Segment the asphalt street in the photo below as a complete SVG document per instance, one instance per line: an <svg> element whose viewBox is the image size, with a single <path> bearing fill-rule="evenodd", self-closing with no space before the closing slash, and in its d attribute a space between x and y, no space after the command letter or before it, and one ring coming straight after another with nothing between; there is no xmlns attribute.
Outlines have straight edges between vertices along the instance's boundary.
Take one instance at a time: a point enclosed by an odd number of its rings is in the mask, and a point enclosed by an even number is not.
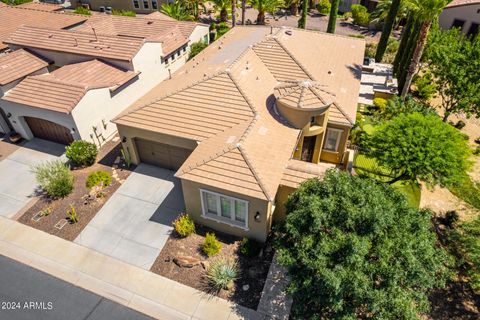
<svg viewBox="0 0 480 320"><path fill-rule="evenodd" d="M98 320L102 319L129 320L146 320L152 318L88 291L63 281L25 265L0 255L0 320L40 320L44 319L53 320Z"/></svg>

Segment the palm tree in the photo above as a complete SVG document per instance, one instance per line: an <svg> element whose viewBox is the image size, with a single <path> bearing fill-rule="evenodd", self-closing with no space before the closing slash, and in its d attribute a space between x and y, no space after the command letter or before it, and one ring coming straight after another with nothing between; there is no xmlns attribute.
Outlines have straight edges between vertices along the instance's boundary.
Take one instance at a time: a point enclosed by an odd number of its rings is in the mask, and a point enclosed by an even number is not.
<svg viewBox="0 0 480 320"><path fill-rule="evenodd" d="M231 0L231 9L232 23L232 27L235 27L236 23L236 0Z"/></svg>
<svg viewBox="0 0 480 320"><path fill-rule="evenodd" d="M245 20L246 4L246 0L242 0L241 2L242 10L242 25L245 25Z"/></svg>
<svg viewBox="0 0 480 320"><path fill-rule="evenodd" d="M393 0L380 0L375 8L375 9L370 15L371 21L374 22L380 22L384 21L387 17L391 7L392 1ZM395 21L394 26L394 28L398 26L399 22L403 19L406 18L408 11L406 8L405 3L407 1L401 1Z"/></svg>
<svg viewBox="0 0 480 320"><path fill-rule="evenodd" d="M401 0L392 0L391 6L383 26L381 37L378 44L377 49L375 56L375 60L378 62L381 62L385 53L390 35L400 6ZM429 1L431 0L426 0Z"/></svg>
<svg viewBox="0 0 480 320"><path fill-rule="evenodd" d="M332 0L331 8L329 17L327 29L327 33L335 33L336 21L338 10L340 0Z"/></svg>
<svg viewBox="0 0 480 320"><path fill-rule="evenodd" d="M287 0L286 2L286 6L291 9L290 10L291 15L296 16L298 15L298 8L300 1L301 0Z"/></svg>
<svg viewBox="0 0 480 320"><path fill-rule="evenodd" d="M250 0L250 4L259 12L257 18L257 24L265 24L265 13L267 12L273 15L278 8L284 5L284 1L282 0Z"/></svg>
<svg viewBox="0 0 480 320"><path fill-rule="evenodd" d="M161 5L160 12L161 12L177 20L186 21L191 21L195 20L195 17L188 12L183 3L178 0L174 2L169 4L165 3Z"/></svg>
<svg viewBox="0 0 480 320"><path fill-rule="evenodd" d="M307 16L308 6L308 0L303 0L302 5L302 12L301 17L298 22L298 28L301 28L306 29Z"/></svg>
<svg viewBox="0 0 480 320"><path fill-rule="evenodd" d="M433 21L436 20L445 7L449 2L449 0L410 0L408 4L409 8L413 11L416 17L421 24L413 56L408 68L405 83L402 89L401 96L404 100L408 92L414 75L415 74L421 57L425 46L430 27Z"/></svg>
<svg viewBox="0 0 480 320"><path fill-rule="evenodd" d="M231 4L230 0L213 0L213 2L217 10L220 10L220 21L223 22L227 22L228 18L228 9L231 5Z"/></svg>

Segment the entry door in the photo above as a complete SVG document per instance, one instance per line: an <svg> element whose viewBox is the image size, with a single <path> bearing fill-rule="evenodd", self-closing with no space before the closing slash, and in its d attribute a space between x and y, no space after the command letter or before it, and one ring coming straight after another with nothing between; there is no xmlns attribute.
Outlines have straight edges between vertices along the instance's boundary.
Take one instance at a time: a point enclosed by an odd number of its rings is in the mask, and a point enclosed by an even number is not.
<svg viewBox="0 0 480 320"><path fill-rule="evenodd" d="M303 143L301 156L301 160L309 162L312 162L314 150L315 148L316 136L311 136L307 137L304 137Z"/></svg>
<svg viewBox="0 0 480 320"><path fill-rule="evenodd" d="M26 121L33 135L38 138L55 142L66 145L70 144L74 140L71 133L69 129L53 122L38 118L32 117L25 117L25 121Z"/></svg>

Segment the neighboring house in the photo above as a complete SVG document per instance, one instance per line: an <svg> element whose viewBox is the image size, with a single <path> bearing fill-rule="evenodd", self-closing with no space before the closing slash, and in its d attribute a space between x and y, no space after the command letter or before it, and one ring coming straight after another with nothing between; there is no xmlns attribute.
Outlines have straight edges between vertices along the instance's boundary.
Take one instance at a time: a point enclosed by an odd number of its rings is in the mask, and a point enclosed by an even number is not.
<svg viewBox="0 0 480 320"><path fill-rule="evenodd" d="M111 8L119 10L126 10L131 11L142 14L147 14L153 12L158 11L163 3L168 3L174 1L162 0L75 0L71 2L73 6L78 6L83 4L87 4L92 10L99 11L103 8L111 7Z"/></svg>
<svg viewBox="0 0 480 320"><path fill-rule="evenodd" d="M22 6L0 6L0 53L8 48L8 46L2 42L11 35L15 30L21 26L44 27L55 29L70 29L75 27L86 21L89 17L71 13L67 13L55 11L51 11L50 5L36 4L31 4L32 8ZM39 10L39 5L42 9L44 5L46 9Z"/></svg>
<svg viewBox="0 0 480 320"><path fill-rule="evenodd" d="M2 55L0 55L0 98L8 91L14 87L27 76L43 74L48 72L47 68L49 64L48 62L24 50L18 50L13 52ZM7 115L0 107L0 133L9 133L13 128L7 119L12 115Z"/></svg>
<svg viewBox="0 0 480 320"><path fill-rule="evenodd" d="M52 62L50 69L55 71L48 75L39 77L29 77L5 94L0 103L0 107L10 114L10 124L23 138L30 139L34 136L66 144L75 139L83 139L100 145L116 133L116 127L110 123L111 119L187 62L190 44L197 41L208 41L208 26L193 23L165 21L157 19L98 15L74 30L62 30L21 26L4 41L13 50L26 49ZM39 99L31 99L32 91ZM68 78L68 73L74 73L75 77ZM90 79L94 75L100 79Z"/></svg>
<svg viewBox="0 0 480 320"><path fill-rule="evenodd" d="M284 218L286 197L305 179L322 176L328 168L345 167L349 157L346 147L349 132L354 124L360 85L360 77L365 45L364 40L310 31L259 27L239 27L230 31L177 71L169 81L163 82L115 119L124 148L133 163L143 162L174 170L181 181L187 213L197 221L220 231L264 241L269 233L272 221Z"/></svg>
<svg viewBox="0 0 480 320"><path fill-rule="evenodd" d="M480 22L480 0L454 0L448 4L439 17L439 24L443 29L458 28L465 34L470 35L474 35L478 34L479 30Z"/></svg>

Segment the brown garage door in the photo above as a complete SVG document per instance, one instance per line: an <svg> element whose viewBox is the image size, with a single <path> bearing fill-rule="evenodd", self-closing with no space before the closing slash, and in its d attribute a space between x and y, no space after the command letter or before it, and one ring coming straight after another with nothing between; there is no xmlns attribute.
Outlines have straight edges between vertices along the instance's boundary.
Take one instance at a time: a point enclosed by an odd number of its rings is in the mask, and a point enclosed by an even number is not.
<svg viewBox="0 0 480 320"><path fill-rule="evenodd" d="M38 118L30 117L24 117L33 135L38 138L48 140L67 145L71 143L74 140L70 132L67 128L53 122Z"/></svg>
<svg viewBox="0 0 480 320"><path fill-rule="evenodd" d="M186 160L193 150L188 149L170 145L152 141L138 138L135 139L137 151L141 162L154 165L172 170L178 170L185 160Z"/></svg>

